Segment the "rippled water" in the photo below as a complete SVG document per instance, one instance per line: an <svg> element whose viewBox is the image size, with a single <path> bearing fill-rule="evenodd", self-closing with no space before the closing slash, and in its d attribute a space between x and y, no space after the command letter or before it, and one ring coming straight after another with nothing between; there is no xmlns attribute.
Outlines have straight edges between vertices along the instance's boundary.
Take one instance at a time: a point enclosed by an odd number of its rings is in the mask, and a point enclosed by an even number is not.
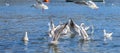
<svg viewBox="0 0 120 53"><path fill-rule="evenodd" d="M49 7L50 8L43 13L42 13L40 9L37 9L30 7L33 3L31 1L31 3L24 5L19 5L21 4L16 5L10 4L10 6L0 5L0 53L119 53L120 51L120 42L119 44L120 37L119 32L120 34L120 9L119 2L110 2L105 4L101 3L97 3L97 4L99 7L99 9L98 10L94 10L89 8L85 6L79 5L73 3L57 2L59 3L52 2L54 3L46 3ZM94 36L93 34L94 40L90 41L83 41L78 39L80 38L66 39L60 39L58 45L49 45L50 39L48 36L47 31L48 33L48 26L49 18L52 18L53 20L56 25L60 22L58 21L67 22L69 18L71 18L78 24L82 23L83 22L87 25L94 25L95 29ZM105 29L109 32L113 32L113 39L112 41L108 40L106 45L105 43L104 45L103 36L103 29ZM22 37L24 36L26 31L28 32L28 36L30 40L29 39L28 45L25 45L23 41L22 42Z"/></svg>

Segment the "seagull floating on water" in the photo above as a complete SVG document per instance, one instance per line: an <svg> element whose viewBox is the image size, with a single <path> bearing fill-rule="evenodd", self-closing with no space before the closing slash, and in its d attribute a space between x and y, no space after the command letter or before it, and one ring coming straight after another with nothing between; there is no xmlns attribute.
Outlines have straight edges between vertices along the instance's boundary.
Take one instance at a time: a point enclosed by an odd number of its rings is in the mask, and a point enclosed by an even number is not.
<svg viewBox="0 0 120 53"><path fill-rule="evenodd" d="M32 5L34 7L38 9L40 9L41 7L43 13L44 11L44 10L48 9L48 6L44 4L44 3L39 0L35 0L37 1L37 3Z"/></svg>
<svg viewBox="0 0 120 53"><path fill-rule="evenodd" d="M114 33L110 32L112 33L107 33L105 29L103 30L104 34L104 40L105 42L107 38L108 39L112 40L112 34Z"/></svg>
<svg viewBox="0 0 120 53"><path fill-rule="evenodd" d="M25 32L25 36L23 37L23 41L29 41L29 40L27 32Z"/></svg>

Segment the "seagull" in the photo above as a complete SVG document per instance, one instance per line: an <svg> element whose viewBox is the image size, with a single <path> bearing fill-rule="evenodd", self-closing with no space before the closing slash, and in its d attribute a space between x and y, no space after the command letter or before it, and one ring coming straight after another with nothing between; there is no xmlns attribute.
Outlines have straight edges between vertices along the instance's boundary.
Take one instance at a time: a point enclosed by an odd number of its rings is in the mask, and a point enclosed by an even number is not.
<svg viewBox="0 0 120 53"><path fill-rule="evenodd" d="M107 33L105 29L103 30L104 34L104 40L105 42L107 38L108 39L112 40L112 34L114 33L110 32L112 33Z"/></svg>
<svg viewBox="0 0 120 53"><path fill-rule="evenodd" d="M43 13L44 11L44 10L48 9L48 6L44 4L44 3L39 0L35 0L37 1L37 3L32 5L32 7L34 7L38 9L40 9L41 7Z"/></svg>
<svg viewBox="0 0 120 53"><path fill-rule="evenodd" d="M68 23L67 23L63 25L60 25L56 26L56 27L53 31L52 37L53 35L51 43L54 44L58 44L58 41L60 37L62 32L66 27Z"/></svg>
<svg viewBox="0 0 120 53"><path fill-rule="evenodd" d="M84 27L84 23L80 23L82 24L80 25L81 31L80 31L82 36L83 36L84 41L85 40L89 40L90 39Z"/></svg>
<svg viewBox="0 0 120 53"><path fill-rule="evenodd" d="M73 22L73 20L71 19L69 20L68 24L71 32L75 33L75 34L78 33L79 36L82 36L82 37L84 40L89 40L90 39L87 33L86 30L88 30L89 27L86 28L84 27L84 23L81 23L81 25L80 26L76 24L75 22ZM85 29L87 29L85 30Z"/></svg>
<svg viewBox="0 0 120 53"><path fill-rule="evenodd" d="M98 9L99 8L95 3L91 1L87 1L86 3L90 8L94 9Z"/></svg>
<svg viewBox="0 0 120 53"><path fill-rule="evenodd" d="M27 32L25 32L25 36L23 37L23 41L29 41Z"/></svg>
<svg viewBox="0 0 120 53"><path fill-rule="evenodd" d="M67 24L66 26L63 30L61 34L63 36L69 36L70 30L69 26Z"/></svg>
<svg viewBox="0 0 120 53"><path fill-rule="evenodd" d="M95 3L91 1L87 1L83 0L84 1L78 1L74 2L77 4L81 4L86 5L92 9L98 9L99 8Z"/></svg>
<svg viewBox="0 0 120 53"><path fill-rule="evenodd" d="M52 37L54 34L55 28L55 24L54 26L53 20L50 20L50 23L48 23L49 29L49 37Z"/></svg>
<svg viewBox="0 0 120 53"><path fill-rule="evenodd" d="M48 23L49 29L49 34L48 32L49 36L49 37L53 37L54 36L54 32L55 30L60 28L65 25L64 23L60 22L58 26L55 26L53 22L53 20L52 20ZM63 30L60 35L63 36L68 36L68 34L70 31L69 26L67 24L66 26Z"/></svg>

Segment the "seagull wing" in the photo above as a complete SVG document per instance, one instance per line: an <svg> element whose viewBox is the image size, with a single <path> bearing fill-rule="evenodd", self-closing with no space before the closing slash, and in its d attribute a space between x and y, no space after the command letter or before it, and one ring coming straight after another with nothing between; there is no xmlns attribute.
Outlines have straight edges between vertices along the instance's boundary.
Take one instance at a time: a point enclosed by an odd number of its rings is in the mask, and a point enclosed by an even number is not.
<svg viewBox="0 0 120 53"><path fill-rule="evenodd" d="M111 37L113 33L108 33L108 37Z"/></svg>
<svg viewBox="0 0 120 53"><path fill-rule="evenodd" d="M77 33L81 36L80 30L81 30L79 26L80 25L75 24L75 27L74 28Z"/></svg>
<svg viewBox="0 0 120 53"><path fill-rule="evenodd" d="M84 39L84 40L88 40L89 37L85 29L81 26L80 25L81 29L81 33Z"/></svg>
<svg viewBox="0 0 120 53"><path fill-rule="evenodd" d="M54 28L55 28L55 26L52 19L51 21L50 19L50 23L48 23L49 29L50 30Z"/></svg>
<svg viewBox="0 0 120 53"><path fill-rule="evenodd" d="M57 26L55 32L54 30L54 34L53 41L57 41L59 38L61 33L65 28L67 24L67 23L64 25L59 25Z"/></svg>

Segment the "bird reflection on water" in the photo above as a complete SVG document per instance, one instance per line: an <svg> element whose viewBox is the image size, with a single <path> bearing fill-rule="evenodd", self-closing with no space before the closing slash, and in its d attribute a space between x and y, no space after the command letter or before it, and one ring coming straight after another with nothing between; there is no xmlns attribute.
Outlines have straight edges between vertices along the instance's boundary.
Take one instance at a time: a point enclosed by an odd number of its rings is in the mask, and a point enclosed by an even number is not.
<svg viewBox="0 0 120 53"><path fill-rule="evenodd" d="M78 46L81 52L81 50L84 52L88 52L90 48L89 43L91 42L89 41L80 40L78 43Z"/></svg>
<svg viewBox="0 0 120 53"><path fill-rule="evenodd" d="M49 48L48 53L59 53L60 52L58 46L53 44L49 44L48 46Z"/></svg>

